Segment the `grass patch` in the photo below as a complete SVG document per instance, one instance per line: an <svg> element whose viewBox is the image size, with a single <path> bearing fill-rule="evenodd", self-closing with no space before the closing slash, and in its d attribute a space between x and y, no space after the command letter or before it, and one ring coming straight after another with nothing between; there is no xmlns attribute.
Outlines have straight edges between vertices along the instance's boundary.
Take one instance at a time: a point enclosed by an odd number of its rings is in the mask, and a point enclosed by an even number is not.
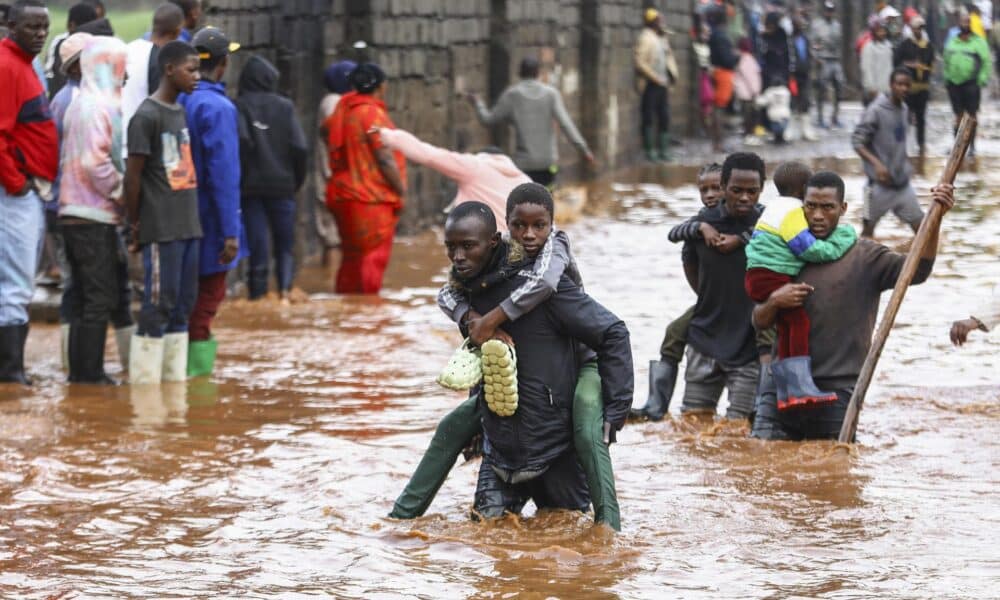
<svg viewBox="0 0 1000 600"><path fill-rule="evenodd" d="M152 21L152 11L148 10L129 11L115 10L107 11L107 16L117 37L127 42L140 38L144 33L150 29ZM68 11L64 9L49 8L51 28L49 37L49 41L65 31Z"/></svg>

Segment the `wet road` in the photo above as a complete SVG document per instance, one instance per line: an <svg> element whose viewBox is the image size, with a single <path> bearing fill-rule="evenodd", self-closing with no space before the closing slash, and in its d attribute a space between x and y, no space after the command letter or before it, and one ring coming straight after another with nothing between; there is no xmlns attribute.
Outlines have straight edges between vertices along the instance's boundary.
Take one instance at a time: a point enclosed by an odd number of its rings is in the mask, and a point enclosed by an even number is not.
<svg viewBox="0 0 1000 600"><path fill-rule="evenodd" d="M746 439L745 426L683 420L676 413L664 423L629 425L613 450L625 531L616 538L592 527L588 516L555 512L487 525L468 522L477 464L456 467L427 517L406 523L384 518L427 444L437 420L461 399L432 381L460 339L434 306L434 293L443 280L445 261L438 232L399 241L382 299L341 298L318 292L301 305L227 303L218 322L219 362L215 379L159 389L97 389L60 384L57 327L41 325L32 328L27 359L38 385L30 391L0 387L0 598L217 597L459 598L862 597L959 598L1000 596L1000 338L977 334L963 350L950 347L946 331L1000 280L999 163L980 164L980 174L961 173L959 205L945 220L944 248L931 280L908 294L861 417L859 444L852 453L828 443L768 444ZM697 210L694 186L616 183L593 190L590 216L567 226L590 293L625 319L631 329L637 370L637 405L645 400L646 361L656 354L664 326L694 301L680 271L679 248L666 242L666 228ZM879 236L894 246L910 236L891 216L878 229ZM861 179L849 179L850 221L858 224ZM322 290L329 274L313 271L303 276L307 289ZM621 180L658 180L655 170ZM109 371L118 372L113 347L108 350Z"/></svg>

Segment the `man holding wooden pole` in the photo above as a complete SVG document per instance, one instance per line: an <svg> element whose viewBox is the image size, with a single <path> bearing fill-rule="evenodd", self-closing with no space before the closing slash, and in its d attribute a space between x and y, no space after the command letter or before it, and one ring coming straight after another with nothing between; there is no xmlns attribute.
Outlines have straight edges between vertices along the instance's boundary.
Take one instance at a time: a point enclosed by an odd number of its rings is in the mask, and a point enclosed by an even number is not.
<svg viewBox="0 0 1000 600"><path fill-rule="evenodd" d="M765 390L758 399L752 437L771 440L838 439L851 396L870 348L882 291L893 289L902 271L906 256L868 239L860 239L841 259L832 262L806 265L796 281L780 288L754 310L754 324L759 330L773 326L779 310L804 306L811 320L810 347L814 379L821 389L836 391L837 402L821 407L777 411L775 389ZM824 239L834 231L846 210L843 182L835 173L821 172L814 175L808 184L804 208L810 232L819 239ZM930 276L937 251L940 220L936 220L921 254L911 283L920 284ZM933 189L933 199L944 213L954 205L953 186L943 182Z"/></svg>

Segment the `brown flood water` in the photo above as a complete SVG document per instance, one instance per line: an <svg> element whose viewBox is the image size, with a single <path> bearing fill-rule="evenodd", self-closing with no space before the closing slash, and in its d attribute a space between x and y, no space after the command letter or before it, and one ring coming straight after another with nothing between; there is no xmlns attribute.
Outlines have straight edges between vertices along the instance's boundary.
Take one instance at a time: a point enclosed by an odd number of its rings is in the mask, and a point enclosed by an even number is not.
<svg viewBox="0 0 1000 600"><path fill-rule="evenodd" d="M438 420L461 399L433 381L460 338L435 307L434 294L444 277L445 260L438 231L399 241L381 299L342 298L324 292L330 275L315 269L302 274L313 300L299 305L227 303L218 321L219 360L215 379L152 390L66 386L59 368L57 327L33 327L27 357L37 384L33 389L0 388L0 597L51 598L135 597L540 598L898 597L1000 597L1000 338L978 335L962 350L949 346L947 328L1000 280L1000 212L994 199L1000 185L998 170L987 165L959 177L959 207L946 218L943 251L931 281L910 292L881 362L852 452L829 443L767 444L747 439L745 426L684 420L676 413L683 384L679 385L671 420L627 426L612 449L625 528L617 537L594 528L585 514L549 513L482 525L467 520L478 464L457 465L426 518L401 523L384 518L427 444ZM637 371L637 405L646 399L646 361L656 354L664 326L694 301L679 268L679 248L666 242L667 227L697 210L695 187L671 179L668 184L613 183L594 190L591 215L567 226L590 293L625 319L631 331ZM878 231L892 245L907 240L908 232L889 216ZM849 180L850 221L859 223L861 179ZM109 347L109 371L119 370Z"/></svg>

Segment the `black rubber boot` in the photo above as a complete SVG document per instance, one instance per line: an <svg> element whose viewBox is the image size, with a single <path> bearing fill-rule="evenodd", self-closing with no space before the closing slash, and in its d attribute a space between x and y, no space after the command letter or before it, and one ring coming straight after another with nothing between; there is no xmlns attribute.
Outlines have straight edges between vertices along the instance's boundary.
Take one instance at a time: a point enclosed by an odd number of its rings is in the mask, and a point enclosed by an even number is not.
<svg viewBox="0 0 1000 600"><path fill-rule="evenodd" d="M105 385L118 385L104 372L104 355L107 330L107 323L74 322L71 327L69 344L70 370L69 382Z"/></svg>
<svg viewBox="0 0 1000 600"><path fill-rule="evenodd" d="M678 373L678 364L662 360L655 360L649 362L649 395L646 405L641 408L630 410L630 418L640 420L661 421L668 410L675 386Z"/></svg>
<svg viewBox="0 0 1000 600"><path fill-rule="evenodd" d="M6 326L0 327L0 383L19 383L25 385L31 385L30 381L25 375L23 362L24 350L28 329L28 324L22 325Z"/></svg>
<svg viewBox="0 0 1000 600"><path fill-rule="evenodd" d="M647 160L651 162L656 162L659 160L659 156L656 146L656 134L654 128L645 128L642 133L644 154Z"/></svg>

